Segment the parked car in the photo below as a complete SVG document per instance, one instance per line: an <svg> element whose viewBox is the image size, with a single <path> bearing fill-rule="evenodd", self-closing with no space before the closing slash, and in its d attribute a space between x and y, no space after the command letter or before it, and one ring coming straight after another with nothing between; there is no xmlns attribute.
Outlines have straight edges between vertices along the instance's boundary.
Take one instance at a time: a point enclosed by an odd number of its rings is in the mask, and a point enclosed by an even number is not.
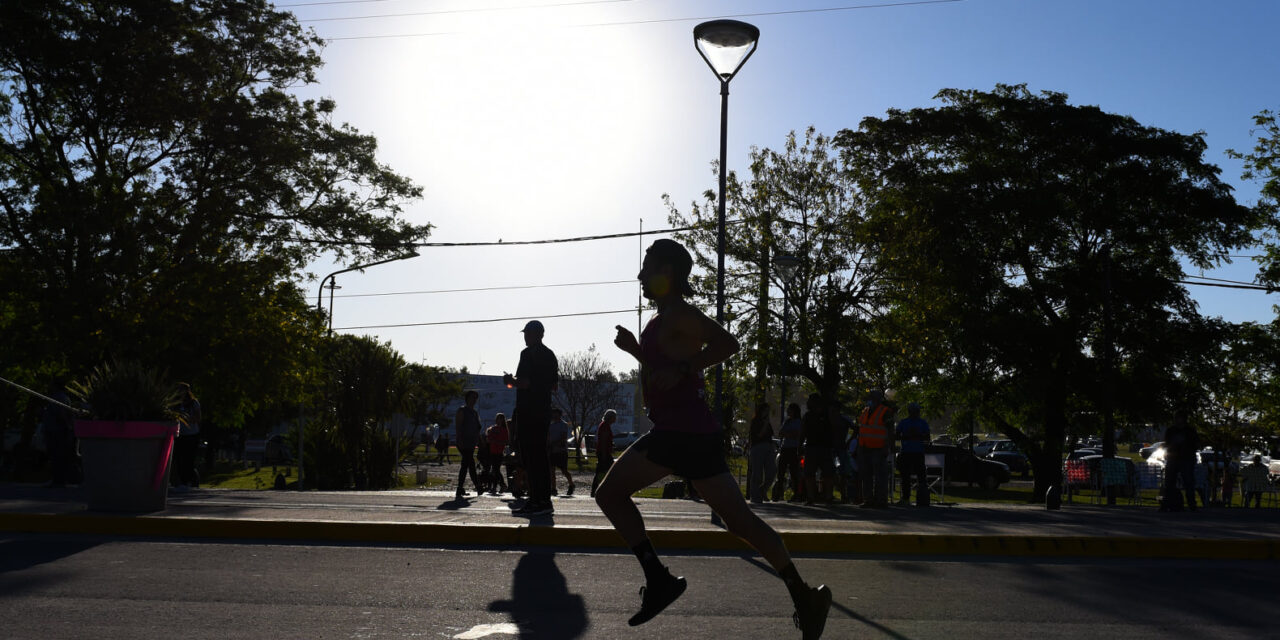
<svg viewBox="0 0 1280 640"><path fill-rule="evenodd" d="M980 457L984 457L991 453L995 446L1001 440L985 440L975 444L973 448L973 452Z"/></svg>
<svg viewBox="0 0 1280 640"><path fill-rule="evenodd" d="M977 443L973 450L975 454L982 458L1001 462L1008 466L1012 473L1020 473L1025 477L1030 473L1031 467L1029 460L1018 448L1012 440L1004 439L995 439Z"/></svg>
<svg viewBox="0 0 1280 640"><path fill-rule="evenodd" d="M1164 446L1164 442L1157 442L1141 448L1139 452L1140 456L1145 460L1150 458L1152 454L1159 450L1163 450Z"/></svg>
<svg viewBox="0 0 1280 640"><path fill-rule="evenodd" d="M992 460L1003 463L1009 468L1011 473L1017 473L1025 477L1031 473L1031 465L1026 455L1016 450L998 450L981 457L988 460Z"/></svg>
<svg viewBox="0 0 1280 640"><path fill-rule="evenodd" d="M613 444L615 455L625 449L637 440L643 435L635 432L615 431L613 434ZM596 448L596 426L588 427L584 436L585 445L587 453L593 453Z"/></svg>
<svg viewBox="0 0 1280 640"><path fill-rule="evenodd" d="M1197 462L1204 464L1213 472L1221 471L1225 466L1229 466L1233 470L1238 470L1238 462L1230 458L1228 452L1222 451L1216 451L1211 447L1206 447L1197 453Z"/></svg>
<svg viewBox="0 0 1280 640"><path fill-rule="evenodd" d="M1011 479L1010 468L1004 463L994 460L978 457L968 450L954 445L925 444L925 453L943 453L945 457L945 477L948 482L975 482L985 489L993 490Z"/></svg>
<svg viewBox="0 0 1280 640"><path fill-rule="evenodd" d="M1101 456L1103 451L1099 448L1078 448L1068 454L1067 459L1070 460L1078 459L1090 456Z"/></svg>
<svg viewBox="0 0 1280 640"><path fill-rule="evenodd" d="M642 434L634 432L614 432L614 445L615 451L621 451L629 446L639 439Z"/></svg>

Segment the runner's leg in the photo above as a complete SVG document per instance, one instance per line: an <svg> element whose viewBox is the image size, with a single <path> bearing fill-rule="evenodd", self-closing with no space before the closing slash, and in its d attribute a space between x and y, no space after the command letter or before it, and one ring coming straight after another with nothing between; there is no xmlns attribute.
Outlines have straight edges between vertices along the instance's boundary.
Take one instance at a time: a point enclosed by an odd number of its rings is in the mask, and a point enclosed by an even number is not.
<svg viewBox="0 0 1280 640"><path fill-rule="evenodd" d="M633 547L647 540L643 519L631 496L637 491L672 473L672 471L649 460L645 452L628 448L612 465L596 490L596 502L629 547Z"/></svg>
<svg viewBox="0 0 1280 640"><path fill-rule="evenodd" d="M724 520L727 530L747 542L760 553L775 569L780 571L791 563L791 558L779 534L750 509L731 474L726 472L712 477L692 481L704 501Z"/></svg>
<svg viewBox="0 0 1280 640"><path fill-rule="evenodd" d="M795 621L806 639L820 637L824 628L832 597L830 591L825 585L814 588L805 583L793 562L779 534L750 509L738 488L737 483L730 473L726 472L715 476L694 481L694 485L707 503L721 517L729 531L746 541L765 557L783 581L796 607Z"/></svg>

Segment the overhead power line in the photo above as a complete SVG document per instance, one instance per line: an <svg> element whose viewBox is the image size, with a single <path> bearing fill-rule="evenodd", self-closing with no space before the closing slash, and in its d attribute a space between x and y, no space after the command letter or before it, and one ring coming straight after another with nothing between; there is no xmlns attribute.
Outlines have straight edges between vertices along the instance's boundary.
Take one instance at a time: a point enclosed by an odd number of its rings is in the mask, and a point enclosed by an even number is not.
<svg viewBox="0 0 1280 640"><path fill-rule="evenodd" d="M535 240L509 241L504 240L477 242L438 242L392 243L356 240L337 240L316 238L298 237L284 239L284 241L332 246L359 246L379 248L400 248L463 247L540 245L568 243L674 233L693 230L699 228L694 226L576 237ZM245 235L244 238L267 239L275 239L270 236ZM742 220L730 220L725 224L741 224Z"/></svg>
<svg viewBox="0 0 1280 640"><path fill-rule="evenodd" d="M564 28L587 28L700 21L731 18L744 18L847 11L855 10L943 4L963 2L965 0L917 0L910 1L805 9L800 9L693 17L647 19L567 25ZM448 32L430 32L403 34L391 34L324 38L327 42L338 41L423 37L462 34L466 31L452 31Z"/></svg>
<svg viewBox="0 0 1280 640"><path fill-rule="evenodd" d="M1232 284L1209 282L1198 282L1182 280L1173 281L1179 284L1203 286L1236 289L1262 291L1269 293L1273 293L1277 290L1270 287L1259 285L1252 285Z"/></svg>
<svg viewBox="0 0 1280 640"><path fill-rule="evenodd" d="M609 4L621 2L630 2L635 0L588 0L579 2L563 2L539 5L457 9L385 14L364 15L306 19L300 19L299 22L307 23L387 18L458 14L492 12L515 10L531 10L547 8L558 8L599 4ZM309 4L285 5L278 5L278 7L291 6L312 6ZM340 4L336 2L331 3L314 3L317 4Z"/></svg>
<svg viewBox="0 0 1280 640"><path fill-rule="evenodd" d="M336 298L346 298L369 297L408 295L450 293L475 292L507 290L565 287L622 284L636 284L638 280L634 279L611 281L530 285L517 285L458 289L438 290L392 292L356 294L340 294L332 297Z"/></svg>
<svg viewBox="0 0 1280 640"><path fill-rule="evenodd" d="M623 310L556 314L549 314L530 316L498 318L446 321L394 324L341 327L333 328L336 330L375 329L432 326L460 324L474 324L538 319L576 317L617 314L625 313L630 314L643 310L639 308L632 308Z"/></svg>

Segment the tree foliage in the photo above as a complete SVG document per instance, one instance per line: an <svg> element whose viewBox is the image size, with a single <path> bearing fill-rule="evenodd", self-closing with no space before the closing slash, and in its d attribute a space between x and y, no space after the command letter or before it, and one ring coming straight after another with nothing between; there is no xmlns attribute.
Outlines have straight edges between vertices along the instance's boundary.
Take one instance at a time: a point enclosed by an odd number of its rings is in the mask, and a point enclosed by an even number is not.
<svg viewBox="0 0 1280 640"><path fill-rule="evenodd" d="M1243 179L1260 181L1261 185L1257 208L1261 214L1269 216L1268 241L1262 261L1263 266L1260 281L1272 285L1280 285L1280 250L1275 241L1280 234L1280 218L1276 217L1280 210L1280 124L1274 111L1264 110L1252 118L1256 127L1254 148L1248 154L1232 150L1228 154L1244 162Z"/></svg>
<svg viewBox="0 0 1280 640"><path fill-rule="evenodd" d="M560 381L554 399L557 405L564 413L567 421L579 429L596 423L607 409L617 409L623 403L631 403L631 397L618 397L618 378L593 344L585 351L573 352L559 358Z"/></svg>
<svg viewBox="0 0 1280 640"><path fill-rule="evenodd" d="M1070 105L1064 93L1032 93L1023 86L998 85L992 92L944 89L939 107L889 111L884 118L866 118L858 129L839 132L835 141L859 184L883 250L879 261L903 287L904 296L895 304L898 325L910 327L916 373L969 395L962 398L1029 451L1035 465L1038 496L1057 475L1063 440L1072 414L1103 410L1114 383L1104 358L1114 344L1117 369L1155 357L1178 360L1178 336L1199 319L1195 305L1182 285L1180 255L1196 266L1209 267L1225 259L1230 250L1247 245L1260 220L1256 212L1236 204L1217 167L1204 161L1204 136L1164 131L1094 107ZM1126 398L1158 418L1181 398Z"/></svg>
<svg viewBox="0 0 1280 640"><path fill-rule="evenodd" d="M60 1L0 3L0 306L2 346L27 373L50 369L75 376L114 355L161 365L195 386L206 400L208 421L234 427L266 403L298 398L318 335L319 316L307 309L295 275L323 250L345 261L392 255L430 230L397 218L405 201L420 195L420 188L376 161L376 140L334 120L332 100L299 100L290 90L314 81L322 42L293 17L261 0L145 0L129 3Z"/></svg>
<svg viewBox="0 0 1280 640"><path fill-rule="evenodd" d="M726 191L727 230L725 286L729 327L744 343L744 356L738 363L740 373L756 375L751 398L738 400L744 407L765 400L768 371L801 377L826 394L836 394L846 382L859 386L883 382L886 377L879 342L873 339L876 322L884 314L887 283L878 262L877 238L868 232L865 203L844 160L832 150L830 138L808 128L801 137L791 132L781 150L752 148L749 179L730 174ZM694 283L703 300L714 300L717 193L710 190L683 215L667 197L670 222L675 226L695 226L694 230L677 234L691 249L706 276ZM800 266L791 284L786 283L771 262L780 254L800 257ZM783 311L789 312L791 331L788 362L783 362ZM778 295L771 299L770 291L782 292L788 305Z"/></svg>

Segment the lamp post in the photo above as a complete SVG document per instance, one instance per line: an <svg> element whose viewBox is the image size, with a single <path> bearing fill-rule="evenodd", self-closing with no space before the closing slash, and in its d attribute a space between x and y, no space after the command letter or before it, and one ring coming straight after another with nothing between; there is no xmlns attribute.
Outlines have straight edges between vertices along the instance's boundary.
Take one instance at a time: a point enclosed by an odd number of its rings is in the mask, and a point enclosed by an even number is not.
<svg viewBox="0 0 1280 640"><path fill-rule="evenodd" d="M796 276L801 265L801 259L797 256L786 254L777 254L773 260L773 265L782 280L784 305L783 314L783 346L782 365L780 373L780 383L781 394L780 405L781 413L780 424L786 421L787 389L787 377L789 373L790 357L789 300L790 287Z"/></svg>
<svg viewBox="0 0 1280 640"><path fill-rule="evenodd" d="M392 262L418 257L419 254L415 251L411 251L405 254L375 262L357 265L336 271L327 275L321 280L317 298L317 308L323 312L323 301L322 297L326 282L331 280L337 275L353 271L362 270L369 267L376 266ZM332 332L332 320L330 313L329 326L329 331Z"/></svg>
<svg viewBox="0 0 1280 640"><path fill-rule="evenodd" d="M721 89L719 188L717 227L717 274L716 319L719 324L724 324L724 265L725 243L725 208L728 92L729 83L756 49L759 37L759 29L752 25L734 20L715 20L698 24L693 31L696 49L719 80ZM715 376L716 417L722 417L723 408L723 364L717 364Z"/></svg>
<svg viewBox="0 0 1280 640"><path fill-rule="evenodd" d="M323 294L327 281L331 281L336 275L359 270L392 262L416 257L420 255L415 251L410 251L405 254L375 262L357 265L336 271L327 275L321 280L317 296L317 309L323 313ZM305 432L304 425L300 422L299 426L298 459L298 491L304 490L303 470L304 464L304 436ZM331 307L328 322L328 332L332 333L332 305ZM331 305L332 301L332 286L331 288Z"/></svg>

